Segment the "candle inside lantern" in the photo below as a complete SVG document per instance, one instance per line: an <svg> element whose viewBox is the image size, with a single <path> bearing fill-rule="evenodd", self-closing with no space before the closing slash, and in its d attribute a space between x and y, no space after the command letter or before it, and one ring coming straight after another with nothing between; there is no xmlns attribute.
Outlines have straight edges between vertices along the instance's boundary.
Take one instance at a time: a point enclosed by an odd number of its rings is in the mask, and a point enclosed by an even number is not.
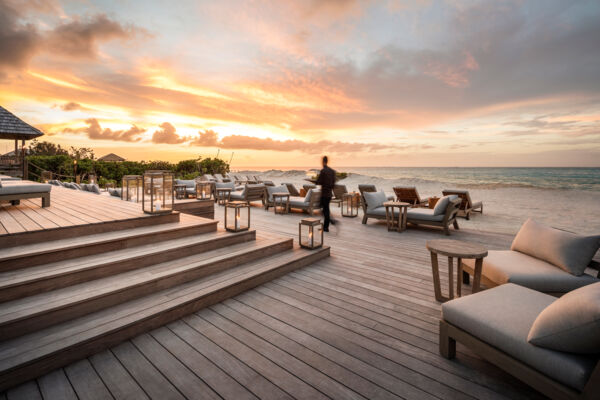
<svg viewBox="0 0 600 400"><path fill-rule="evenodd" d="M206 198L206 194L204 189L202 192L202 199L205 199Z"/></svg>
<svg viewBox="0 0 600 400"><path fill-rule="evenodd" d="M237 229L239 228L240 214L240 210L238 209L236 209L235 224L235 228Z"/></svg>

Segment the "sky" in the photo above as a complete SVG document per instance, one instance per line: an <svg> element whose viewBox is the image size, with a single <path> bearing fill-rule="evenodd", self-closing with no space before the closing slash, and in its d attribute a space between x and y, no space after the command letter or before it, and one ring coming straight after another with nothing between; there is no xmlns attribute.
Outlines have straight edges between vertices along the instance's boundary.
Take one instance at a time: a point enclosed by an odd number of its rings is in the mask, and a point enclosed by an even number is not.
<svg viewBox="0 0 600 400"><path fill-rule="evenodd" d="M473 1L231 0L209 1L101 0L0 0L0 104L47 134L42 138L64 146L93 147L97 156L113 152L131 160L176 160L216 156L232 162L232 168L283 168L316 166L324 153L338 166L600 166L600 1ZM13 144L0 142L0 151L11 151Z"/></svg>

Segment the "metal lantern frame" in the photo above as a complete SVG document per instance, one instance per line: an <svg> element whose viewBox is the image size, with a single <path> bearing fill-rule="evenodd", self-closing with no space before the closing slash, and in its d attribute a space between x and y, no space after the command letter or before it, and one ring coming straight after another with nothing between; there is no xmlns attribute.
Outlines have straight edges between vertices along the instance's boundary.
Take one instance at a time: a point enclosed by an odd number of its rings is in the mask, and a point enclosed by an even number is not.
<svg viewBox="0 0 600 400"><path fill-rule="evenodd" d="M213 194L213 182L208 181L204 180L196 180L195 186L196 194L196 200L210 200L214 199Z"/></svg>
<svg viewBox="0 0 600 400"><path fill-rule="evenodd" d="M144 213L153 214L159 214L172 213L174 206L174 175L171 171L153 170L145 171L142 178L143 187L142 194L142 208Z"/></svg>
<svg viewBox="0 0 600 400"><path fill-rule="evenodd" d="M342 195L341 202L341 215L344 217L357 217L359 208L359 197L357 193L353 192L354 193L346 193Z"/></svg>
<svg viewBox="0 0 600 400"><path fill-rule="evenodd" d="M319 248L323 246L324 236L324 230L323 224L320 219L316 218L305 218L300 221L299 226L299 244L302 248L311 249L311 250ZM316 229L318 234L320 230L320 240L314 240L319 237L315 233Z"/></svg>
<svg viewBox="0 0 600 400"><path fill-rule="evenodd" d="M121 199L127 201L132 201L135 197L135 202L139 203L142 197L143 185L142 175L125 175L122 179Z"/></svg>
<svg viewBox="0 0 600 400"><path fill-rule="evenodd" d="M224 223L226 231L234 232L238 232L242 231L249 230L250 226L250 204L245 201L230 201L225 204L224 211ZM247 221L245 225L242 222L242 211L246 209L247 215ZM232 217L228 218L230 212L233 214Z"/></svg>
<svg viewBox="0 0 600 400"><path fill-rule="evenodd" d="M97 184L97 178L96 174L92 173L90 174L88 174L88 183L91 184Z"/></svg>

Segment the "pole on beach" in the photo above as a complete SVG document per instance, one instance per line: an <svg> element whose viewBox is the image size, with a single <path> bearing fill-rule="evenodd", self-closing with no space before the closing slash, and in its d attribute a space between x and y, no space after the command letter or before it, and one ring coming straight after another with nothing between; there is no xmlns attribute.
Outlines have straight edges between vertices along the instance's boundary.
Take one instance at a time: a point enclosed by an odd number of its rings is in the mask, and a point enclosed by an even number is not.
<svg viewBox="0 0 600 400"><path fill-rule="evenodd" d="M234 153L233 151L230 159L229 165L231 165L232 160L234 155Z"/></svg>
<svg viewBox="0 0 600 400"><path fill-rule="evenodd" d="M220 152L220 149L218 149L217 154L215 158L219 159L218 158Z"/></svg>

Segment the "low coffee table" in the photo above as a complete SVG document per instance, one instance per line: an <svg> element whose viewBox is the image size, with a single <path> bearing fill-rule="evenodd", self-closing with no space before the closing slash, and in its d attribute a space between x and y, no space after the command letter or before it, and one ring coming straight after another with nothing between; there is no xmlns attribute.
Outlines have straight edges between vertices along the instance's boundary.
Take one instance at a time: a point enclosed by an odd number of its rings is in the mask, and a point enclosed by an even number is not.
<svg viewBox="0 0 600 400"><path fill-rule="evenodd" d="M274 193L272 194L274 209L274 214L285 214L289 212L289 203L290 193Z"/></svg>
<svg viewBox="0 0 600 400"><path fill-rule="evenodd" d="M388 201L383 203L386 211L386 219L388 231L394 231L401 232L406 229L407 221L407 211L410 204L405 202L392 201ZM397 217L394 211L395 209L398 209Z"/></svg>
<svg viewBox="0 0 600 400"><path fill-rule="evenodd" d="M216 188L215 191L215 200L217 201L218 205L224 205L228 203L230 199L230 195L233 189L229 188Z"/></svg>
<svg viewBox="0 0 600 400"><path fill-rule="evenodd" d="M484 247L478 244L463 241L447 239L430 240L426 244L427 249L430 251L431 257L434 288L436 300L440 302L445 302L454 298L454 286L453 259L457 257L457 284L456 293L459 298L462 294L462 259L476 259L474 273L472 290L473 294L479 291L481 278L483 260L488 254L488 250ZM438 254L444 256L448 256L449 297L442 296L440 282L438 258Z"/></svg>
<svg viewBox="0 0 600 400"><path fill-rule="evenodd" d="M174 187L175 191L176 199L183 199L187 197L187 185L183 184L175 184Z"/></svg>

